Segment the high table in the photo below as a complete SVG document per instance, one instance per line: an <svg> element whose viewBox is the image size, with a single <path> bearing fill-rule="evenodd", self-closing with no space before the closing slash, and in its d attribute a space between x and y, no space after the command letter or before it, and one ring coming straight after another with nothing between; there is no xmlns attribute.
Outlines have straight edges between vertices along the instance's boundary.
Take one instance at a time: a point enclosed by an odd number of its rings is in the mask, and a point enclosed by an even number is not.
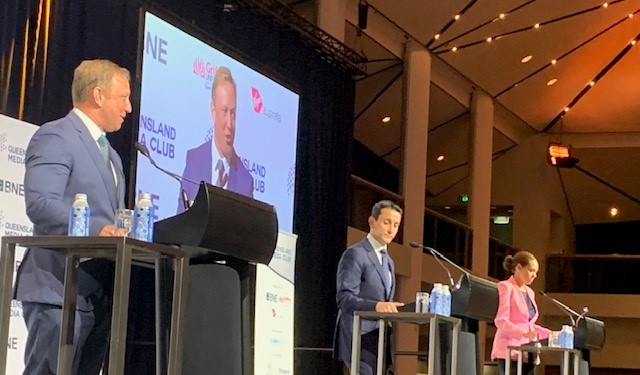
<svg viewBox="0 0 640 375"><path fill-rule="evenodd" d="M77 266L82 258L109 258L115 260L115 267L109 363L109 371L113 374L123 374L126 342L131 265L133 260L145 263L153 263L161 258L172 258L175 272L174 279L168 373L172 375L179 375L182 370L182 345L183 321L186 299L189 257L187 253L177 248L137 240L125 237L14 236L2 237L0 252L0 342L6 343L8 339L10 313L12 294L12 280L16 246L43 248L54 250L66 256L62 317L57 370L57 374L71 374L73 358L73 338L77 293ZM7 345L3 343L0 347L0 363L6 363L7 353ZM1 364L0 375L5 375L6 368Z"/></svg>
<svg viewBox="0 0 640 375"><path fill-rule="evenodd" d="M580 351L576 349L572 349L556 347L529 345L523 345L521 346L508 346L505 363L505 375L510 375L511 359L511 355L512 351L517 351L517 375L522 375L523 352L527 352L533 355L544 353L550 353L554 352L562 354L564 366L563 375L569 375L569 369L570 357L573 356L573 369L574 367L573 375L579 375L579 367Z"/></svg>
<svg viewBox="0 0 640 375"><path fill-rule="evenodd" d="M356 311L354 316L351 365L351 375L359 375L359 368L361 349L361 337L360 333L361 325L361 319L375 320L379 320L378 356L377 357L377 375L382 375L384 359L384 355L386 348L386 331L387 323L406 323L422 325L426 324L430 325L429 336L428 367L429 375L433 375L435 366L435 348L433 344L436 340L436 326L442 322L447 322L451 324L453 333L452 342L451 367L451 375L457 375L457 363L458 339L461 329L461 320L457 318L427 313L412 313L408 312L390 313L381 313L370 311Z"/></svg>

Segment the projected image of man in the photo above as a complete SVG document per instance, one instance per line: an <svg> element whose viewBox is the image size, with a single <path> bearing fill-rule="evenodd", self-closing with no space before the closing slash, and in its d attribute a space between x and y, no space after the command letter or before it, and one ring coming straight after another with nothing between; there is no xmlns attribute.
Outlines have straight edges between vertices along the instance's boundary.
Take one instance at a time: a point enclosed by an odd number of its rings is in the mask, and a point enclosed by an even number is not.
<svg viewBox="0 0 640 375"><path fill-rule="evenodd" d="M226 67L219 67L216 71L213 81L211 94L210 113L213 124L213 135L212 139L197 147L187 151L186 164L185 169L182 175L187 179L195 181L205 181L220 187L253 198L253 178L243 164L234 147L236 126L237 98L237 87L230 70ZM194 200L198 187L188 182L183 182L183 186L190 200ZM178 211L181 211L182 204L178 204Z"/></svg>

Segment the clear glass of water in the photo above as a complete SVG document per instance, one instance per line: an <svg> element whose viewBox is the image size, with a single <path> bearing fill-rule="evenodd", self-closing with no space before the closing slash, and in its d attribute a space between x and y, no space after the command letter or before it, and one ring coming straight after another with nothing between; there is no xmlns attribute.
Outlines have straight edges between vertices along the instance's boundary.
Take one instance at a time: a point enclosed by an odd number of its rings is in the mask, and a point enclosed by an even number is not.
<svg viewBox="0 0 640 375"><path fill-rule="evenodd" d="M132 231L133 223L133 210L124 208L120 208L116 210L115 225L115 231L117 236L121 236L128 237Z"/></svg>
<svg viewBox="0 0 640 375"><path fill-rule="evenodd" d="M549 333L548 340L548 346L551 347L560 347L560 341L559 339L560 335L560 331L553 331Z"/></svg>
<svg viewBox="0 0 640 375"><path fill-rule="evenodd" d="M417 292L416 295L416 303L415 312L418 313L428 313L429 311L429 293L427 292Z"/></svg>

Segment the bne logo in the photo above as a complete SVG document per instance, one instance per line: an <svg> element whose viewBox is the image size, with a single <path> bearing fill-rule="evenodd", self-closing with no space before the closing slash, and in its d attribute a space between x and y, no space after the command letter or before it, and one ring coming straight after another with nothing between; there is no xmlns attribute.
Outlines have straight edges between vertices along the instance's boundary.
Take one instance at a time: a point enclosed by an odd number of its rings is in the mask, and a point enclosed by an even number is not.
<svg viewBox="0 0 640 375"><path fill-rule="evenodd" d="M145 53L151 55L153 59L167 66L167 52L168 42L165 40L154 35L147 31L145 39Z"/></svg>
<svg viewBox="0 0 640 375"><path fill-rule="evenodd" d="M263 107L263 102L261 96L259 92L256 88L252 87L251 86L251 91L253 104L253 108L256 113L260 113Z"/></svg>

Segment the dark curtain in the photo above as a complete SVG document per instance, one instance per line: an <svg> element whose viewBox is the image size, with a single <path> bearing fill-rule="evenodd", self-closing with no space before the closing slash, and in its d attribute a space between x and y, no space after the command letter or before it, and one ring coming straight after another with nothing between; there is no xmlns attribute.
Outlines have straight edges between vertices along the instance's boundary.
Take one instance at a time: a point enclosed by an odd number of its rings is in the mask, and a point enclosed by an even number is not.
<svg viewBox="0 0 640 375"><path fill-rule="evenodd" d="M352 139L354 86L351 74L331 65L294 31L240 6L226 13L221 0L198 0L180 1L159 0L144 3L153 8L163 7L160 16L173 15L169 20L187 28L218 48L263 73L271 76L300 93L300 117L298 145L294 232L299 235L296 260L295 331L295 346L311 348L331 348L337 308L335 301L335 272L339 258L345 246L348 210L347 197ZM11 100L0 103L0 112L38 124L63 116L71 108L70 87L73 69L82 60L88 58L108 58L129 69L134 77L132 84L134 104L136 108L139 77L135 77L138 52L138 19L141 0L67 0L47 1L3 0L0 9L2 94ZM148 312L130 311L130 327L138 332L130 331L128 352L127 373L152 374L154 357L152 316ZM24 39L25 24L32 24L31 18L39 16L35 10L41 5L51 8L50 27L36 32L48 35L48 47L42 50L35 48L32 37L24 50L37 51L46 58L36 59L27 78L27 91L18 84L26 79L17 69L15 60L34 62L29 58L23 58L24 52L11 46ZM295 351L296 374L331 373L333 369L330 351ZM125 161L125 175L129 169L134 129L138 122L135 116L129 116L122 131L108 137ZM132 280L132 298L150 298L141 290L153 288L144 280L153 280L144 270L137 280ZM18 97L23 97L25 109L21 115Z"/></svg>

